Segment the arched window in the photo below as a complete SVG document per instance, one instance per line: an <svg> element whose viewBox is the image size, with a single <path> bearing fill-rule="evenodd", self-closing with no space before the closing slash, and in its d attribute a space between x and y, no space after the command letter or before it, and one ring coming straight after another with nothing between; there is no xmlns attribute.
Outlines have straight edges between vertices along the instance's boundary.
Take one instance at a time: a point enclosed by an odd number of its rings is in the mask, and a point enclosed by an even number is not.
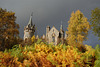
<svg viewBox="0 0 100 67"><path fill-rule="evenodd" d="M52 36L52 42L55 42L55 38L56 37Z"/></svg>
<svg viewBox="0 0 100 67"><path fill-rule="evenodd" d="M54 28L53 31L54 33Z"/></svg>
<svg viewBox="0 0 100 67"><path fill-rule="evenodd" d="M27 42L27 40L29 39L25 38L25 42Z"/></svg>

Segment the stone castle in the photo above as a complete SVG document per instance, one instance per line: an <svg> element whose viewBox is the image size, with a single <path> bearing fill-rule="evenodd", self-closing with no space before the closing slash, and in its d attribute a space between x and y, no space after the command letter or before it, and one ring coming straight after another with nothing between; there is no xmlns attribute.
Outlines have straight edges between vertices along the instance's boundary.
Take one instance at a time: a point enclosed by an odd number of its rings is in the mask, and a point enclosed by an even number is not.
<svg viewBox="0 0 100 67"><path fill-rule="evenodd" d="M50 27L48 25L46 28L46 35L44 35L43 34L42 39L49 43L53 42L55 46L56 45L60 43L62 43L63 44L66 38L66 33L64 38L64 36L63 25L61 23L60 30L59 32L54 26L50 29ZM30 19L27 26L25 27L24 28L24 41L26 42L34 35L35 29L35 23L33 26L32 21L32 16L31 14ZM36 38L37 39L40 37L37 35Z"/></svg>
<svg viewBox="0 0 100 67"><path fill-rule="evenodd" d="M62 43L64 43L64 32L62 26L62 24L59 32L54 26L50 29L49 25L48 27L47 25L46 32L46 41L49 43L53 42L55 45L61 42Z"/></svg>
<svg viewBox="0 0 100 67"><path fill-rule="evenodd" d="M29 39L30 41L30 38L34 35L35 29L35 25L32 24L32 16L31 14L30 19L27 26L25 27L24 28L24 40L26 43Z"/></svg>

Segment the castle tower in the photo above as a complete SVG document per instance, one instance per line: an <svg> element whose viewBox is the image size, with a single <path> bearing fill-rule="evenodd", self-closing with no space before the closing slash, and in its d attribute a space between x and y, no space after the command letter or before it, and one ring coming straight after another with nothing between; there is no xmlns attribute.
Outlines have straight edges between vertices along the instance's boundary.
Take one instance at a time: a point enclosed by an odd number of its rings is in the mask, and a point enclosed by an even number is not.
<svg viewBox="0 0 100 67"><path fill-rule="evenodd" d="M32 16L31 14L30 19L27 26L25 27L24 28L24 41L26 41L30 39L34 34L35 30L35 23L33 26L32 21Z"/></svg>
<svg viewBox="0 0 100 67"><path fill-rule="evenodd" d="M48 42L48 33L50 30L50 26L47 26L46 29L46 39Z"/></svg>
<svg viewBox="0 0 100 67"><path fill-rule="evenodd" d="M39 36L37 34L36 39L39 39Z"/></svg>
<svg viewBox="0 0 100 67"><path fill-rule="evenodd" d="M64 37L65 41L68 36L67 32L66 34L65 32L65 39Z"/></svg>
<svg viewBox="0 0 100 67"><path fill-rule="evenodd" d="M61 43L64 43L64 33L63 29L62 20L61 22L60 31Z"/></svg>
<svg viewBox="0 0 100 67"><path fill-rule="evenodd" d="M62 20L61 23L60 30L61 38L64 38L64 33L63 29Z"/></svg>
<svg viewBox="0 0 100 67"><path fill-rule="evenodd" d="M62 21L61 22L60 30L63 30Z"/></svg>
<svg viewBox="0 0 100 67"><path fill-rule="evenodd" d="M47 34L50 30L50 26L47 26L46 28L46 32Z"/></svg>

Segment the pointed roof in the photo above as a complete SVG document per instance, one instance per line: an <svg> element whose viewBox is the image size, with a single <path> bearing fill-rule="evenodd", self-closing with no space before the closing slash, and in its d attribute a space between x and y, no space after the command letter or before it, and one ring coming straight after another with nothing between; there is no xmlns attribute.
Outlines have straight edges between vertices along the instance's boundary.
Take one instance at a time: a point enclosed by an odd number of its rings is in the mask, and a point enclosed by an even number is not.
<svg viewBox="0 0 100 67"><path fill-rule="evenodd" d="M55 27L56 26L53 26L50 31L51 31L54 27L56 31L57 30L59 32Z"/></svg>
<svg viewBox="0 0 100 67"><path fill-rule="evenodd" d="M60 30L63 30L62 20L61 23Z"/></svg>
<svg viewBox="0 0 100 67"><path fill-rule="evenodd" d="M49 26L48 24L47 28L51 27Z"/></svg>
<svg viewBox="0 0 100 67"><path fill-rule="evenodd" d="M42 39L45 39L45 35L43 33Z"/></svg>
<svg viewBox="0 0 100 67"><path fill-rule="evenodd" d="M33 12L30 17L30 19L28 23L28 25L33 26L32 21L32 16Z"/></svg>
<svg viewBox="0 0 100 67"><path fill-rule="evenodd" d="M37 39L40 37L37 35L36 38Z"/></svg>

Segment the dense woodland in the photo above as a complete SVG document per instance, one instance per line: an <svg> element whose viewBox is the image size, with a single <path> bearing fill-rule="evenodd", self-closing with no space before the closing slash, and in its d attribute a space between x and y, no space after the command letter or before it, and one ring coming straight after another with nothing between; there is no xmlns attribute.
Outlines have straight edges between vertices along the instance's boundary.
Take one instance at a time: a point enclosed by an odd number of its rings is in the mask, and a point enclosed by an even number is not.
<svg viewBox="0 0 100 67"><path fill-rule="evenodd" d="M16 18L15 13L11 11L8 11L5 9L0 8L0 67L100 67L100 45L94 44L97 46L94 48L91 47L93 46L85 45L84 46L83 41L89 39L87 38L88 32L89 30L93 30L93 32L95 35L99 37L98 41L99 39L100 41L100 9L98 8L93 9L95 10L91 10L91 19L86 18L80 10L75 11L77 12L73 12L72 11L71 16L68 22L69 25L68 26L66 29L67 30L66 33L68 36L66 40L67 44L63 44L59 43L58 45L53 45L53 43L51 43L49 44L41 39L36 40L34 35L28 43L25 43L19 36L19 25L15 22Z"/></svg>

